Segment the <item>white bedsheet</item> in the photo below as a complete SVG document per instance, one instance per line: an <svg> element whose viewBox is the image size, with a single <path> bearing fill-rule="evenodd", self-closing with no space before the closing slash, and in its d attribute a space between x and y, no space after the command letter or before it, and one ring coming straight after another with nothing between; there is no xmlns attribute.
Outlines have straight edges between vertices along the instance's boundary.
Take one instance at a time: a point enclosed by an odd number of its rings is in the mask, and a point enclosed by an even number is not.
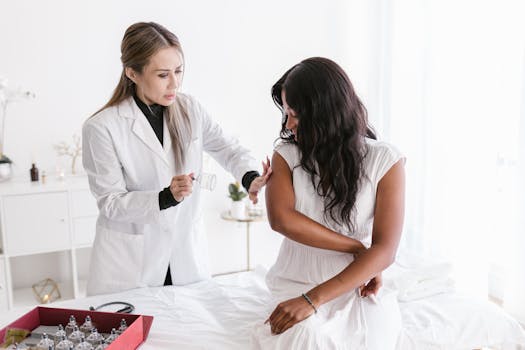
<svg viewBox="0 0 525 350"><path fill-rule="evenodd" d="M266 315L261 312L270 296L264 284L264 272L258 271L217 277L211 280L187 286L179 287L175 286L137 289L121 293L87 298L55 303L51 306L85 309L110 301L122 300L133 303L136 308L135 313L155 316L148 340L141 346L141 350L178 349L249 349L251 328L257 323L264 321ZM445 293L407 303L400 303L404 325L398 346L399 350L472 349L488 346L494 349L525 349L516 344L525 345L525 333L518 323L498 307L487 302L472 301L452 293ZM0 317L0 322L3 327L15 318L16 311Z"/></svg>

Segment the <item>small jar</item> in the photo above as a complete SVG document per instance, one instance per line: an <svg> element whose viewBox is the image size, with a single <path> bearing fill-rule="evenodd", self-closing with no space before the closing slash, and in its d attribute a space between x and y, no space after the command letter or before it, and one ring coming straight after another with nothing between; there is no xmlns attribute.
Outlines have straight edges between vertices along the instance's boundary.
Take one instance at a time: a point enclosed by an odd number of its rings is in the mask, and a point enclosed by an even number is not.
<svg viewBox="0 0 525 350"><path fill-rule="evenodd" d="M90 316L88 314L85 318L85 322L80 326L80 331L82 331L85 335L86 337L90 335L91 331L94 327Z"/></svg>
<svg viewBox="0 0 525 350"><path fill-rule="evenodd" d="M58 344L62 338L62 336L66 337L67 335L62 324L59 324L57 332L55 332L54 337L55 343L57 343Z"/></svg>
<svg viewBox="0 0 525 350"><path fill-rule="evenodd" d="M69 321L65 328L66 334L68 336L74 331L74 327L77 326L77 323L75 318L72 314L69 319Z"/></svg>
<svg viewBox="0 0 525 350"><path fill-rule="evenodd" d="M84 338L84 333L80 331L78 326L74 326L74 328L73 332L69 335L68 339L74 343L75 344L76 344L80 343L82 338Z"/></svg>
<svg viewBox="0 0 525 350"><path fill-rule="evenodd" d="M48 337L47 333L43 333L41 339L38 343L36 347L40 350L48 350L50 345L54 347L54 341Z"/></svg>

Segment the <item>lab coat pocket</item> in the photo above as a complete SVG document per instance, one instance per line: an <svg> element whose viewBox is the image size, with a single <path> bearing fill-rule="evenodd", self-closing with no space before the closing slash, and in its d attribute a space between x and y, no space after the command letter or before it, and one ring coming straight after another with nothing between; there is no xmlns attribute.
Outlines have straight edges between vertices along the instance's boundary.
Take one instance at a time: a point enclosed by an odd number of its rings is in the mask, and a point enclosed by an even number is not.
<svg viewBox="0 0 525 350"><path fill-rule="evenodd" d="M105 229L99 227L98 237L93 248L91 269L88 284L88 295L97 294L108 293L125 290L142 286L141 285L143 258L144 236L141 234L128 234L117 231Z"/></svg>

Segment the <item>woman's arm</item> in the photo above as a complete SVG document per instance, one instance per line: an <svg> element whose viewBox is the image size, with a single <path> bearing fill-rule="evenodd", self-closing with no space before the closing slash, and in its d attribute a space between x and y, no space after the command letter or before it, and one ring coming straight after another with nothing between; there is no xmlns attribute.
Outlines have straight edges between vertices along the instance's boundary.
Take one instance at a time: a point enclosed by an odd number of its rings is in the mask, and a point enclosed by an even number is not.
<svg viewBox="0 0 525 350"><path fill-rule="evenodd" d="M306 216L295 210L295 196L292 181L292 173L287 164L280 154L274 152L272 159L272 167L273 171L272 175L269 179L266 188L266 200L268 217L272 229L282 234L290 239L309 246L319 248L352 253L358 253L365 249L361 242L331 230Z"/></svg>
<svg viewBox="0 0 525 350"><path fill-rule="evenodd" d="M397 249L401 236L404 214L405 177L403 160L400 160L391 168L379 182L376 197L372 238L372 246L356 258L354 262L333 278L311 290L308 294L316 306L320 306L344 293L361 285L388 267L394 262Z"/></svg>
<svg viewBox="0 0 525 350"><path fill-rule="evenodd" d="M376 201L372 239L372 246L357 257L350 265L337 275L306 293L316 308L329 301L341 295L358 287L382 271L394 261L401 235L404 213L405 174L403 160L396 163L384 176L379 182L376 197ZM299 297L280 303L268 319L273 333L281 333L314 313L314 309L301 295Z"/></svg>

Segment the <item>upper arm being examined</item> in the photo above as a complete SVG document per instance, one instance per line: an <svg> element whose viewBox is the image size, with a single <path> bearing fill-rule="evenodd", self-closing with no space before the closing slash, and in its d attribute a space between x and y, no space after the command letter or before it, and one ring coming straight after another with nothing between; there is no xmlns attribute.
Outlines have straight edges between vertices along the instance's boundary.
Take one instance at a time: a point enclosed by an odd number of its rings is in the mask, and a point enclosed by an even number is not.
<svg viewBox="0 0 525 350"><path fill-rule="evenodd" d="M382 246L388 253L393 262L401 236L404 216L405 188L405 180L404 159L401 159L391 167L378 183L374 216L372 239L372 246Z"/></svg>
<svg viewBox="0 0 525 350"><path fill-rule="evenodd" d="M266 202L268 217L271 227L276 231L280 232L282 227L286 224L287 214L291 211L295 210L295 197L292 179L292 173L285 160L278 152L274 152L271 163L272 169L272 175L269 179L266 185Z"/></svg>

